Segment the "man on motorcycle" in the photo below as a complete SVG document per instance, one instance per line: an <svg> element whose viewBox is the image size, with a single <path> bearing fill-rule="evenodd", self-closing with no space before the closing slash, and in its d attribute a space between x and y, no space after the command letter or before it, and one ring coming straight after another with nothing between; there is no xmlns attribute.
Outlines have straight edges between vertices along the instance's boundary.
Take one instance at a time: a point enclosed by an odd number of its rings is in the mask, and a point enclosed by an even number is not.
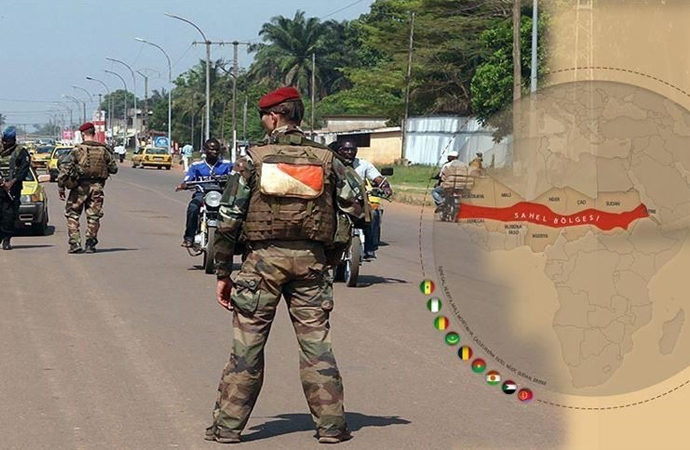
<svg viewBox="0 0 690 450"><path fill-rule="evenodd" d="M442 167L439 174L435 177L438 180L432 192L432 197L437 208L436 208L435 212L440 212L445 199L444 198L444 190L442 186L443 181L445 181L447 175L457 166L465 166L464 162L458 161L459 153L453 150L448 152L447 161Z"/></svg>
<svg viewBox="0 0 690 450"><path fill-rule="evenodd" d="M202 145L205 153L205 159L191 164L182 183L176 189L176 191L187 189L187 182L207 180L214 176L230 175L233 165L231 161L220 159L221 146L218 140L214 138L210 138ZM195 192L189 203L187 210L186 225L183 240L182 247L189 248L193 247L194 243L194 237L197 232L199 217L199 213L203 203L204 196L203 192Z"/></svg>
<svg viewBox="0 0 690 450"><path fill-rule="evenodd" d="M373 186L379 188L385 193L386 197L390 197L393 192L390 185L373 164L366 160L357 158L358 147L353 139L347 138L339 142L338 149L338 153L347 163L351 165L363 181L367 181ZM378 248L378 244L376 237L380 235L379 231L380 227L380 219L373 217L368 227L364 228L365 245L364 254L364 259L376 259L376 254L375 252Z"/></svg>

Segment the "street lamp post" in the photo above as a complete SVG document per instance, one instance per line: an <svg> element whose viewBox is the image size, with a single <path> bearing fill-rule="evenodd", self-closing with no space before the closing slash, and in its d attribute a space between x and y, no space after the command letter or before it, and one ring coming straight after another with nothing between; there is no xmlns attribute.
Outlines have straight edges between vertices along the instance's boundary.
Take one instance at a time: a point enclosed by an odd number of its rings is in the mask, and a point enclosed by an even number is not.
<svg viewBox="0 0 690 450"><path fill-rule="evenodd" d="M68 95L63 94L62 97L64 98L68 98L75 102L77 104L77 108L79 108L82 104L84 108L84 110L83 108L84 114L82 118L82 123L86 122L85 113L85 102L81 101L75 97Z"/></svg>
<svg viewBox="0 0 690 450"><path fill-rule="evenodd" d="M135 150L138 150L139 145L138 136L137 115L138 117L137 106L136 79L134 72L131 66L124 62L120 60L112 58L106 57L106 60L113 62L116 62L126 67L130 71L133 81L134 105L133 124L134 128L135 146Z"/></svg>
<svg viewBox="0 0 690 450"><path fill-rule="evenodd" d="M198 26L189 20L179 16L167 13L165 13L166 16L183 21L191 25L201 34L203 41L206 46L206 96L205 127L205 139L208 140L210 136L210 50L212 42L208 40L206 36Z"/></svg>
<svg viewBox="0 0 690 450"><path fill-rule="evenodd" d="M86 93L89 98L89 102L92 103L93 103L93 97L90 93L90 92L83 88L75 85L72 85L73 89L77 89L82 91ZM86 122L86 105L84 102L84 110L83 114Z"/></svg>
<svg viewBox="0 0 690 450"><path fill-rule="evenodd" d="M125 91L124 98L124 107L123 116L124 120L123 135L123 145L126 149L127 131L127 111L126 102L127 88L126 83L123 77L117 73L109 70L105 70L105 72L115 76L119 78L123 83Z"/></svg>
<svg viewBox="0 0 690 450"><path fill-rule="evenodd" d="M171 61L167 53L162 47L154 43L148 41L144 39L136 37L135 40L152 46L156 48L162 52L166 58L168 63L169 73L169 84L172 85L172 76ZM171 96L172 86L169 86L168 95L168 153L171 154Z"/></svg>
<svg viewBox="0 0 690 450"><path fill-rule="evenodd" d="M68 106L61 102L53 102L54 104L66 109L69 113L70 119L70 133L73 129L73 112L71 108L71 107Z"/></svg>
<svg viewBox="0 0 690 450"><path fill-rule="evenodd" d="M105 89L108 95L109 99L109 113L108 115L109 119L109 123L108 128L110 128L112 134L112 123L113 105L113 101L112 96L108 87L104 82L98 79L92 78L94 77L87 76L86 79L88 80L97 82L101 84ZM99 110L100 108L100 102L99 104Z"/></svg>

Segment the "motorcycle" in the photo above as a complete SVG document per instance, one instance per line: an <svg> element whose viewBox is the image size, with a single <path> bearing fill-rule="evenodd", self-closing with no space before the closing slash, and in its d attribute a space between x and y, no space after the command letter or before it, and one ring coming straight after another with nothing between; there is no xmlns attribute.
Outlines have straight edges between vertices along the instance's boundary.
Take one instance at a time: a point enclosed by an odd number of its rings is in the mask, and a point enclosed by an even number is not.
<svg viewBox="0 0 690 450"><path fill-rule="evenodd" d="M353 227L350 245L344 254L340 263L335 269L334 277L335 281L343 281L349 287L356 287L361 265L364 261L365 235L362 229ZM382 200L390 201L389 196L382 190L378 188L371 188L367 192L372 211L372 221L378 221L377 234L374 238L377 246L380 241L380 225L383 214Z"/></svg>
<svg viewBox="0 0 690 450"><path fill-rule="evenodd" d="M440 216L441 221L448 222L457 222L461 204L461 200L464 190L458 189L446 189L444 192L444 201L441 207Z"/></svg>
<svg viewBox="0 0 690 450"><path fill-rule="evenodd" d="M215 271L215 258L214 247L215 233L217 229L220 203L225 184L227 180L227 176L216 176L207 180L186 182L188 189L192 188L204 194L202 205L199 215L199 222L198 231L194 238L194 242L192 247L187 248L189 254L194 257L203 255L203 260L202 265L206 274L213 274Z"/></svg>

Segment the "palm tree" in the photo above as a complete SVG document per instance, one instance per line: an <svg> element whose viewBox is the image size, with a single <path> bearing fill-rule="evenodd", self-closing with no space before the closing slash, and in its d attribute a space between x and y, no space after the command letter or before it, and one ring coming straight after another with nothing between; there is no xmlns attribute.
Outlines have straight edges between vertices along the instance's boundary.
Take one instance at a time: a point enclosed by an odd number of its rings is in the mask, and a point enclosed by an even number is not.
<svg viewBox="0 0 690 450"><path fill-rule="evenodd" d="M317 60L324 54L323 39L327 28L316 18L305 18L304 11L297 11L293 19L280 16L273 17L270 22L263 25L259 33L265 42L251 47L250 51L256 51L256 58L250 69L250 75L258 81L273 81L280 80L286 85L296 86L303 94L308 94L311 87L312 63L312 54L317 54ZM319 78L319 69L317 65L317 78Z"/></svg>

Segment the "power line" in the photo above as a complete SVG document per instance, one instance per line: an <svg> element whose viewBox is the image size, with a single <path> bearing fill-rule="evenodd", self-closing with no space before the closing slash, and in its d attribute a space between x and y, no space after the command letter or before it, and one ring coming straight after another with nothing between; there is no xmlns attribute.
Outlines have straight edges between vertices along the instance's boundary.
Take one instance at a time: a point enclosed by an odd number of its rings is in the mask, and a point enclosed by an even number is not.
<svg viewBox="0 0 690 450"><path fill-rule="evenodd" d="M322 20L332 16L352 7L358 4L363 2L365 0L358 0L347 5L320 18Z"/></svg>

